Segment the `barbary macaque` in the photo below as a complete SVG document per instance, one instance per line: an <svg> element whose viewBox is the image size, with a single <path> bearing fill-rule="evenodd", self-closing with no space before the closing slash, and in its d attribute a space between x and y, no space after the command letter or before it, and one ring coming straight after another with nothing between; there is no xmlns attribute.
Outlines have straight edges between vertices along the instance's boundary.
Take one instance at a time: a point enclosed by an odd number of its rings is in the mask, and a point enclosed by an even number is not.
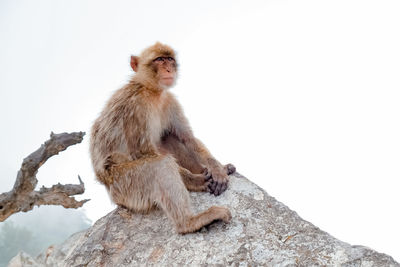
<svg viewBox="0 0 400 267"><path fill-rule="evenodd" d="M143 51L140 56L131 56L131 66L135 74L129 83L114 93L92 127L90 143L90 151L92 162L97 179L105 185L113 202L135 212L146 212L157 206L161 208L175 225L178 232L183 234L196 231L216 220L230 221L231 213L226 207L214 206L205 211L195 215L192 210L188 191L208 191L217 196L226 190L228 182L228 175L235 172L235 167L231 164L223 166L215 159L201 142L195 138L180 105L168 89L174 85L177 77L177 64L174 50L168 46L160 43L156 43Z"/></svg>

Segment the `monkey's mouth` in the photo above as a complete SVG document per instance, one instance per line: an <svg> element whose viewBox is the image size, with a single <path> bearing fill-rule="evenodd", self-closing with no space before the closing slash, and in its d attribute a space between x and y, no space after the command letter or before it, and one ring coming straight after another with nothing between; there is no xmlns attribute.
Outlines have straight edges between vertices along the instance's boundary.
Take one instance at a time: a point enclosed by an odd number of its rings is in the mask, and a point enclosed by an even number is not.
<svg viewBox="0 0 400 267"><path fill-rule="evenodd" d="M173 84L174 82L174 78L172 77L165 77L161 79L161 83L166 85L169 86Z"/></svg>

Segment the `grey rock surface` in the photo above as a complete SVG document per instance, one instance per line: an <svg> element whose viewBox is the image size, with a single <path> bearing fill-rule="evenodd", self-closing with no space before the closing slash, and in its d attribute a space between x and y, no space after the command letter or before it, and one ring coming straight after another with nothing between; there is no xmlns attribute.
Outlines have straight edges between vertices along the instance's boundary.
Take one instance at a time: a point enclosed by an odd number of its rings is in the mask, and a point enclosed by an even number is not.
<svg viewBox="0 0 400 267"><path fill-rule="evenodd" d="M199 266L215 265L224 266L400 266L390 256L376 252L363 246L353 246L338 240L301 218L293 211L267 194L265 191L237 173L231 176L229 189L218 197L205 193L191 193L193 207L199 211L207 209L210 205L221 205L229 207L233 217L230 224L216 222L193 234L178 235L162 211L157 210L147 214L135 214L119 207L99 220L87 231L75 234L63 244L51 248L34 260L36 264L44 266L176 266L180 265Z"/></svg>
<svg viewBox="0 0 400 267"><path fill-rule="evenodd" d="M36 261L33 257L26 253L22 251L21 251L14 257L11 260L8 264L8 267L12 267L31 266L36 266L40 265L40 264L36 262Z"/></svg>

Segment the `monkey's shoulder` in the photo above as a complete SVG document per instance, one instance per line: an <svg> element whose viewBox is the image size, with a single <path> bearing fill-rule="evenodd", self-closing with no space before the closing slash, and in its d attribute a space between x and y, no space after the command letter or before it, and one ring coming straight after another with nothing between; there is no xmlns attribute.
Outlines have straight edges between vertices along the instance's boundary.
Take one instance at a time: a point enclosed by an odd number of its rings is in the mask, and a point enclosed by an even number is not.
<svg viewBox="0 0 400 267"><path fill-rule="evenodd" d="M139 103L144 102L143 97L138 91L139 89L128 87L130 86L126 86L121 88L114 92L107 102L105 110L114 109L118 109L124 107L132 107L132 105L141 104Z"/></svg>

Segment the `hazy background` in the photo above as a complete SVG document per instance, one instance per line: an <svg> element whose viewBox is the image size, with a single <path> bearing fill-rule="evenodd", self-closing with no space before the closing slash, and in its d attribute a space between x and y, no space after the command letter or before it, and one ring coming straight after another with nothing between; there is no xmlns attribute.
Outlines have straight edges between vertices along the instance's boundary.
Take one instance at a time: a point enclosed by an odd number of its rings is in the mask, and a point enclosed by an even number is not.
<svg viewBox="0 0 400 267"><path fill-rule="evenodd" d="M158 40L177 49L181 75L173 91L182 104L195 133L222 163L233 162L240 172L309 221L338 238L352 244L361 244L391 255L400 262L398 243L400 236L399 190L400 166L400 2L383 0L309 1L282 0L266 1L90 1L13 1L1 0L0 5L0 159L2 172L0 176L0 192L10 191L23 158L35 150L54 132L86 131L87 135L83 143L72 147L49 160L38 172L39 183L48 186L57 183L79 183L76 175L80 174L86 186L85 198L93 199L84 206L83 211L93 223L113 208L103 187L95 181L88 154L88 134L92 123L112 93L126 82L132 74L129 64L129 57ZM50 210L44 218L60 215ZM28 220L24 223L28 229L35 227Z"/></svg>
<svg viewBox="0 0 400 267"><path fill-rule="evenodd" d="M45 206L28 213L18 213L12 216L11 218L0 224L0 267L6 266L10 259L15 256L18 252L23 251L33 256L46 252L47 248L51 245L61 243L71 235L75 233L90 227L91 223L83 212L72 209L65 209L59 206Z"/></svg>

